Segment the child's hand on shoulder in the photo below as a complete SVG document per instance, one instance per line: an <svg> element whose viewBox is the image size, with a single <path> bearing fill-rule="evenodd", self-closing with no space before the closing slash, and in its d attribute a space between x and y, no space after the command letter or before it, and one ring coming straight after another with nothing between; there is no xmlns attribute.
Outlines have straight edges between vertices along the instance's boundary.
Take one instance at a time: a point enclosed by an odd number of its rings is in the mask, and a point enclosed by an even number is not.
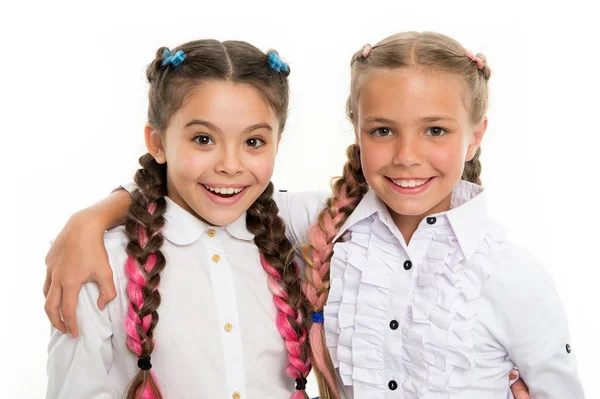
<svg viewBox="0 0 600 399"><path fill-rule="evenodd" d="M94 281L99 285L100 295L98 299L98 308L102 310L111 301L116 297L116 292L106 250L104 246L104 227L97 223L93 213L89 213L84 210L73 215L53 242L45 260L47 267L46 279L43 291L46 298L45 311L53 326L64 334L70 333L75 339L78 335L78 329L76 315L79 291L84 283Z"/></svg>

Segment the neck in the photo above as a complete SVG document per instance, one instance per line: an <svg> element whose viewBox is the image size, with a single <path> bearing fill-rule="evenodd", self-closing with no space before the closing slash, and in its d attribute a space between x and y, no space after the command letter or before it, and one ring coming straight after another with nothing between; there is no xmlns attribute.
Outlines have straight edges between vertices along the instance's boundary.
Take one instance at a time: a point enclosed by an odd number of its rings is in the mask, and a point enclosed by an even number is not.
<svg viewBox="0 0 600 399"><path fill-rule="evenodd" d="M452 196L452 192L449 195L428 211L420 215L402 215L395 212L388 207L390 213L394 222L402 235L407 245L409 245L411 239L422 220L430 215L450 210Z"/></svg>

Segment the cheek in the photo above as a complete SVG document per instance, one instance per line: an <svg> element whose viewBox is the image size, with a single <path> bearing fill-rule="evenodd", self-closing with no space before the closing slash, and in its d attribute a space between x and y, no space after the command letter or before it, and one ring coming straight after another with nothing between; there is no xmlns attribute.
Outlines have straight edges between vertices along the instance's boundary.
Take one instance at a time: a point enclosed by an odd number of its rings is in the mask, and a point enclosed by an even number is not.
<svg viewBox="0 0 600 399"><path fill-rule="evenodd" d="M249 155L244 162L247 170L255 176L259 182L266 184L270 181L274 170L275 158L275 152L268 151L262 154L254 155Z"/></svg>
<svg viewBox="0 0 600 399"><path fill-rule="evenodd" d="M176 153L167 153L167 161L169 174L174 177L176 176L178 181L185 180L196 180L202 173L208 169L211 161L209 154L203 154L188 148L180 147Z"/></svg>
<svg viewBox="0 0 600 399"><path fill-rule="evenodd" d="M375 174L389 163L390 157L388 153L388 147L373 142L368 140L360 140L361 158L361 163L365 177L369 178L368 175Z"/></svg>
<svg viewBox="0 0 600 399"><path fill-rule="evenodd" d="M461 142L449 142L436 147L429 155L429 160L435 168L446 171L446 173L452 174L461 173L463 167L466 154L466 149Z"/></svg>

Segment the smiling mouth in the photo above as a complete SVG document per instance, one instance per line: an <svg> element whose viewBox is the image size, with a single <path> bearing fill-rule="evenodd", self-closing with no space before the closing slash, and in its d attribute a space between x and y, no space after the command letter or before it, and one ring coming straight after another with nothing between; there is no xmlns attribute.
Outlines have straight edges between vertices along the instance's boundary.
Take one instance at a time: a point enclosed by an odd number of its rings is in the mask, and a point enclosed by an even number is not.
<svg viewBox="0 0 600 399"><path fill-rule="evenodd" d="M389 178L390 182L391 181L396 185L403 188L412 188L419 187L426 184L427 183L433 178L431 177L432 178L422 179L399 179L397 180Z"/></svg>
<svg viewBox="0 0 600 399"><path fill-rule="evenodd" d="M202 184L205 189L213 194L222 198L231 198L236 196L243 192L248 186L244 187L214 187Z"/></svg>

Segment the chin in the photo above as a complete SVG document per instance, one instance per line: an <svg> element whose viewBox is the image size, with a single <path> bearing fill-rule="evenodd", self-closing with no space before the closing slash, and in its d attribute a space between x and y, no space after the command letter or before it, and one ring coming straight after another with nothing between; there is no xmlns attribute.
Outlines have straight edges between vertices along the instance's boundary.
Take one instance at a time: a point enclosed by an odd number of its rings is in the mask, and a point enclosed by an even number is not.
<svg viewBox="0 0 600 399"><path fill-rule="evenodd" d="M394 204L391 207L388 203L388 207L395 213L399 215L406 216L420 216L426 214L431 208L424 206L413 206L406 204Z"/></svg>
<svg viewBox="0 0 600 399"><path fill-rule="evenodd" d="M230 224L237 220L241 215L245 213L245 208L238 206L229 206L221 207L214 205L211 203L204 203L204 201L199 201L195 198L191 201L187 201L184 196L185 205L184 208L202 221L213 226L225 226Z"/></svg>
<svg viewBox="0 0 600 399"><path fill-rule="evenodd" d="M208 208L198 209L194 211L205 221L212 225L217 226L225 226L230 224L234 222L241 216L245 213L245 208L240 208L236 207L237 209L228 208L222 209L216 209L212 207Z"/></svg>
<svg viewBox="0 0 600 399"><path fill-rule="evenodd" d="M234 216L225 215L221 216L216 215L218 216L211 215L210 219L209 217L204 219L210 224L216 226L226 226L232 223L238 219L241 215L236 215Z"/></svg>

